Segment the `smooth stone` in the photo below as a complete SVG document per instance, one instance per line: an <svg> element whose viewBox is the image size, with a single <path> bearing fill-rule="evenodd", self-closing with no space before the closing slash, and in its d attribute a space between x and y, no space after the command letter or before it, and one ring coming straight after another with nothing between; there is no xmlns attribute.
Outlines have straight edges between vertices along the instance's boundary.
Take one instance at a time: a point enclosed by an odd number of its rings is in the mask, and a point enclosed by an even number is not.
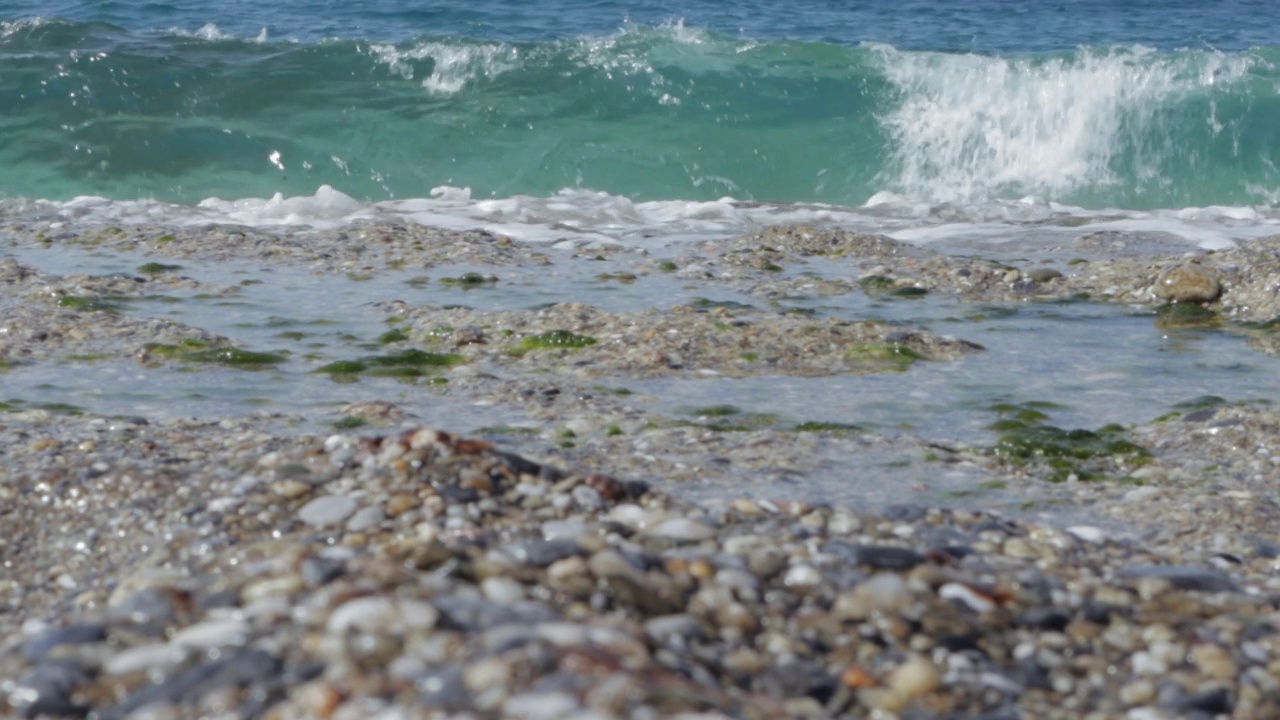
<svg viewBox="0 0 1280 720"><path fill-rule="evenodd" d="M107 659L103 667L103 673L110 675L121 675L139 671L166 670L177 666L186 661L190 651L182 647L163 643L155 643L125 649Z"/></svg>
<svg viewBox="0 0 1280 720"><path fill-rule="evenodd" d="M330 634L342 634L352 629L367 630L386 624L386 618L394 614L394 602L391 598L383 596L360 597L349 601L334 610L327 619L326 628Z"/></svg>
<svg viewBox="0 0 1280 720"><path fill-rule="evenodd" d="M207 694L219 689L255 685L270 686L278 682L284 666L279 660L262 649L251 649L225 656L203 665L198 665L158 683L145 685L127 698L118 709L118 716L131 716L139 709L158 703L179 703L195 701Z"/></svg>
<svg viewBox="0 0 1280 720"><path fill-rule="evenodd" d="M319 527L334 525L342 522L351 516L356 511L358 506L356 501L348 496L338 495L329 495L313 499L298 511L298 519L308 525Z"/></svg>
<svg viewBox="0 0 1280 720"><path fill-rule="evenodd" d="M443 624L469 632L489 629L505 624L525 624L530 625L557 620L558 616L554 610L539 602L531 600L520 601L509 605L500 604L487 599L461 595L449 595L435 599L435 607L441 612Z"/></svg>
<svg viewBox="0 0 1280 720"><path fill-rule="evenodd" d="M996 610L996 605L993 601L963 584L953 582L942 585L938 590L938 596L945 600L959 602L973 611L979 613L988 613Z"/></svg>
<svg viewBox="0 0 1280 720"><path fill-rule="evenodd" d="M1015 626L1035 629L1061 631L1065 629L1070 622L1070 615L1056 608L1048 607L1031 608L1022 612L1015 616L1013 621Z"/></svg>
<svg viewBox="0 0 1280 720"><path fill-rule="evenodd" d="M56 660L43 662L18 681L17 686L8 699L9 704L21 709L23 717L51 716L56 717L84 717L90 709L75 703L70 698L76 688L89 682L92 677L83 669L70 661Z"/></svg>
<svg viewBox="0 0 1280 720"><path fill-rule="evenodd" d="M436 625L440 615L436 608L427 602L405 599L394 599L383 595L356 598L345 603L331 613L326 623L326 629L331 634L343 634L350 630L386 634L399 633L405 630L430 629Z"/></svg>
<svg viewBox="0 0 1280 720"><path fill-rule="evenodd" d="M483 579L480 585L481 590L486 598L500 604L509 605L519 601L525 599L525 590L521 583L508 577L494 576Z"/></svg>
<svg viewBox="0 0 1280 720"><path fill-rule="evenodd" d="M171 639L173 645L201 648L211 648L232 645L242 645L246 643L251 629L248 623L239 619L222 619L205 621L179 630Z"/></svg>
<svg viewBox="0 0 1280 720"><path fill-rule="evenodd" d="M696 542L709 539L715 536L715 529L701 522L685 518L676 517L666 520L651 528L646 534L652 537L663 538L683 542Z"/></svg>
<svg viewBox="0 0 1280 720"><path fill-rule="evenodd" d="M1221 292L1221 283L1213 272L1202 266L1194 264L1180 264L1170 268L1160 275L1153 290L1157 298L1171 303L1188 302L1208 302L1217 298Z"/></svg>
<svg viewBox="0 0 1280 720"><path fill-rule="evenodd" d="M314 587L325 585L343 575L345 571L345 565L342 561L331 558L310 556L303 560L300 567L302 577L307 584Z"/></svg>
<svg viewBox="0 0 1280 720"><path fill-rule="evenodd" d="M859 565L886 570L908 570L926 561L925 555L914 550L892 546L857 545L839 541L826 544L825 551L838 556L853 565Z"/></svg>
<svg viewBox="0 0 1280 720"><path fill-rule="evenodd" d="M1122 570L1122 576L1135 579L1152 578L1163 580L1175 589L1212 592L1229 592L1237 590L1235 583L1225 574L1215 569L1190 566L1172 565L1143 565L1130 567Z"/></svg>
<svg viewBox="0 0 1280 720"><path fill-rule="evenodd" d="M568 538L563 538L552 540L534 540L509 547L506 552L521 563L538 567L545 567L559 560L578 555L581 551L576 539Z"/></svg>
<svg viewBox="0 0 1280 720"><path fill-rule="evenodd" d="M905 580L899 574L886 572L878 574L838 597L833 605L833 612L844 619L861 620L869 616L875 611L888 612L904 609L914 598Z"/></svg>
<svg viewBox="0 0 1280 720"><path fill-rule="evenodd" d="M586 533L587 526L584 521L576 519L560 520L548 521L542 524L541 529L544 540L549 541L565 539L575 539Z"/></svg>
<svg viewBox="0 0 1280 720"><path fill-rule="evenodd" d="M668 615L651 618L644 623L645 632L655 643L661 646L668 646L674 638L686 639L703 637L702 626L694 616L684 613Z"/></svg>
<svg viewBox="0 0 1280 720"><path fill-rule="evenodd" d="M936 667L933 662L922 657L913 657L898 667L889 674L886 683L890 691L899 698L910 699L931 693L941 687L942 679Z"/></svg>
<svg viewBox="0 0 1280 720"><path fill-rule="evenodd" d="M386 517L384 511L379 506L370 506L361 509L354 513L347 521L347 530L354 532L361 532L371 529L383 521Z"/></svg>
<svg viewBox="0 0 1280 720"><path fill-rule="evenodd" d="M523 720L561 720L580 707L579 701L571 694L563 692L542 692L538 693L525 693L511 696L503 704L503 716Z"/></svg>
<svg viewBox="0 0 1280 720"><path fill-rule="evenodd" d="M90 644L102 642L108 637L105 626L95 623L89 623L70 626L44 632L27 642L24 646L24 654L29 660L38 661L44 658L50 651L59 646L73 644Z"/></svg>
<svg viewBox="0 0 1280 720"><path fill-rule="evenodd" d="M788 569L784 577L784 584L789 587L810 587L818 585L823 579L822 573L818 569L811 565L802 563L793 566Z"/></svg>
<svg viewBox="0 0 1280 720"><path fill-rule="evenodd" d="M599 491L587 485L577 485L571 490L571 495L577 505L584 510L589 511L600 511L606 508L607 504Z"/></svg>
<svg viewBox="0 0 1280 720"><path fill-rule="evenodd" d="M1044 283L1054 279L1062 277L1062 273L1056 269L1048 268L1037 268L1032 270L1028 273L1028 277L1032 280L1038 283Z"/></svg>
<svg viewBox="0 0 1280 720"><path fill-rule="evenodd" d="M174 621L177 615L178 590L154 587L139 590L111 607L108 612L109 618L151 628L160 629Z"/></svg>

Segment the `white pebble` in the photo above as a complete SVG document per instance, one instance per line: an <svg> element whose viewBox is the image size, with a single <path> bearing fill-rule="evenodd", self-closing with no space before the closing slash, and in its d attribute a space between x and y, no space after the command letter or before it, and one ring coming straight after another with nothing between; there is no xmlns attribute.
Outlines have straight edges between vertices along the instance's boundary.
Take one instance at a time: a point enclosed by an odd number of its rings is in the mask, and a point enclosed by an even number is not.
<svg viewBox="0 0 1280 720"><path fill-rule="evenodd" d="M484 579L481 583L481 591L487 599L500 604L511 605L525 598L525 589L518 581L507 577L493 576Z"/></svg>
<svg viewBox="0 0 1280 720"><path fill-rule="evenodd" d="M166 670L185 662L189 651L183 647L161 643L155 643L128 648L108 658L103 666L103 672L108 675L117 675L150 670Z"/></svg>
<svg viewBox="0 0 1280 720"><path fill-rule="evenodd" d="M994 602L961 583L948 583L939 588L938 594L942 599L958 601L975 612L986 613L994 611L996 607Z"/></svg>
<svg viewBox="0 0 1280 720"><path fill-rule="evenodd" d="M659 523L646 533L653 537L667 538L679 541L699 541L708 539L715 536L715 530L707 525L687 518L672 518Z"/></svg>
<svg viewBox="0 0 1280 720"><path fill-rule="evenodd" d="M244 620L228 619L206 621L184 628L176 633L170 640L174 645L205 648L219 647L231 645L242 645L247 642L250 628Z"/></svg>
<svg viewBox="0 0 1280 720"><path fill-rule="evenodd" d="M1099 543L1106 541L1107 535L1104 531L1094 526L1080 525L1067 528L1067 532L1084 542Z"/></svg>
<svg viewBox="0 0 1280 720"><path fill-rule="evenodd" d="M820 583L822 579L822 575L814 566L807 564L798 564L789 568L784 578L784 583L789 587L809 587L814 586Z"/></svg>

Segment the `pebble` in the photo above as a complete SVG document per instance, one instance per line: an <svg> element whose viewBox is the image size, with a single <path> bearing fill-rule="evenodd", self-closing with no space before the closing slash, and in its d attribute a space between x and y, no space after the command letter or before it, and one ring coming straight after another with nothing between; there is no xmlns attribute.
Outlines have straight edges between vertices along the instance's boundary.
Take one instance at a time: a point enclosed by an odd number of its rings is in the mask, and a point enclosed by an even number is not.
<svg viewBox="0 0 1280 720"><path fill-rule="evenodd" d="M317 527L325 527L339 524L356 512L358 506L357 501L347 496L339 495L328 495L313 499L297 511L298 519L306 524Z"/></svg>
<svg viewBox="0 0 1280 720"><path fill-rule="evenodd" d="M1221 284L1214 272L1198 264L1180 264L1165 270L1156 281L1154 292L1157 298L1170 303L1197 302L1209 302L1218 298L1222 290Z"/></svg>
<svg viewBox="0 0 1280 720"><path fill-rule="evenodd" d="M714 528L702 522L685 518L672 518L659 523L645 533L652 537L668 539L685 542L695 542L709 539L715 536L716 532Z"/></svg>

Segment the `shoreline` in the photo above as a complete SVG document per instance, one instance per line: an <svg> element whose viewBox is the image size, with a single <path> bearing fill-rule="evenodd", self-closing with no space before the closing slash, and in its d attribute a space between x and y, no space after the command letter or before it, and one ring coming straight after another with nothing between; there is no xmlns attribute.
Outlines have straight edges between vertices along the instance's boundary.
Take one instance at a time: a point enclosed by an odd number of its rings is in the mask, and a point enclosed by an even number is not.
<svg viewBox="0 0 1280 720"><path fill-rule="evenodd" d="M854 322L769 304L799 295L892 305L945 298L975 305L1109 302L1155 309L1165 293L1207 292L1204 269L1218 286L1201 306L1209 313L1164 319L1175 328L1223 328L1272 353L1269 321L1279 316L1270 241L1227 252L1166 255L1114 236L1083 235L1075 256L1029 262L939 254L882 237L807 228L773 229L669 252L602 245L554 251L488 234L396 227L277 234L238 230L91 229L57 236L25 226L0 230L4 246L129 252L143 263L253 261L286 271L374 284L383 273L426 273L437 295L486 292L487 271L504 274L499 290L537 297L539 272L566 287L603 286L607 303L499 310L417 303L400 284L362 311L395 340L324 344L261 364L304 367L343 382L399 372L406 392L440 403L478 404L526 421L476 437L356 382L358 399L317 417L270 410L196 419L64 414L3 399L5 552L0 675L18 679L8 698L18 712L122 717L147 705L162 718L192 709L277 718L316 716L641 717L689 712L736 717L853 717L873 710L927 718L1016 711L1048 718L1198 712L1264 717L1275 713L1275 527L1280 511L1266 480L1279 463L1280 411L1210 399L1138 426L1075 430L1050 425L1055 410L1024 403L993 411L1003 426L991 445L825 423L787 423L744 408L701 407L677 417L609 384L658 378L913 375L922 363L984 363L982 343L898 321ZM135 363L151 372L228 373L276 352L201 327L203 314L157 318L147 298L174 296L234 309L248 291L165 267L126 276L55 276L21 259L1 264L4 382L46 363ZM926 475L951 478L956 494L946 508L856 464L871 455L887 467L904 458ZM870 506L803 497L806 477L869 474L864 490L895 496ZM684 283L698 299L641 309L645 284ZM760 303L716 300L722 287ZM681 482L711 490L680 496Z"/></svg>

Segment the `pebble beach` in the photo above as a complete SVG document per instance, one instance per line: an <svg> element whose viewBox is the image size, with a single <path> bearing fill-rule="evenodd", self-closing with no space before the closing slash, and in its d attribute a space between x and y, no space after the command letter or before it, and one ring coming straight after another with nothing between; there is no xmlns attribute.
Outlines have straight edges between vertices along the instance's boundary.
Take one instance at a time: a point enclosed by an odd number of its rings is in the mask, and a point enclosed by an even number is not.
<svg viewBox="0 0 1280 720"><path fill-rule="evenodd" d="M1068 245L1039 252L942 252L876 235L802 226L768 227L735 237L644 248L588 238L536 245L493 233L368 221L329 231L34 223L0 227L0 558L0 696L15 717L174 718L1082 718L1268 718L1280 715L1280 509L1272 484L1280 469L1280 410L1205 394L1138 422L1071 428L1050 423L1066 410L1030 399L986 409L978 433L763 413L737 401L688 407L688 389L716 383L874 383L1002 361L979 324L1019 308L1126 309L1157 335L1219 338L1264 364L1275 350L1280 238L1219 251L1187 250L1144 235L1082 230ZM225 321L274 278L305 278L323 293L357 287L366 330L265 322L276 344L263 347L250 323ZM117 366L144 378L152 401L128 412L129 388L75 402L55 387ZM278 387L281 402L207 400L254 381ZM972 326L919 321L936 305L949 314L982 312ZM282 399L331 391L344 400L304 407Z"/></svg>

